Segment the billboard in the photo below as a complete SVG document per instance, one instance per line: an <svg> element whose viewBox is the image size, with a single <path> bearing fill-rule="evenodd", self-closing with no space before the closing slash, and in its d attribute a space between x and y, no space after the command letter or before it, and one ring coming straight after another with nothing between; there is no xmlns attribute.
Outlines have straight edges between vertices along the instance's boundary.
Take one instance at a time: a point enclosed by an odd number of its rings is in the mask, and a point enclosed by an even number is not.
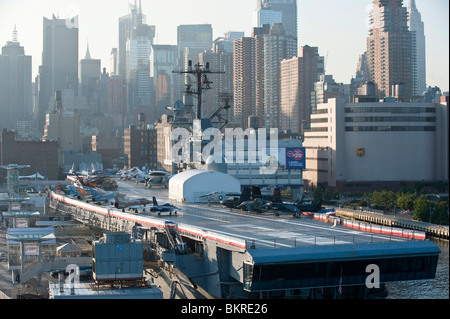
<svg viewBox="0 0 450 319"><path fill-rule="evenodd" d="M272 169L285 169L286 160L285 155L286 153L284 148L266 148L268 149L263 149L260 160L264 167Z"/></svg>
<svg viewBox="0 0 450 319"><path fill-rule="evenodd" d="M24 251L24 255L27 256L38 256L39 254L39 244L37 243L24 243L23 247Z"/></svg>
<svg viewBox="0 0 450 319"><path fill-rule="evenodd" d="M286 148L285 159L286 157L286 169L305 169L306 163L305 152L305 148L301 147L298 147L294 148Z"/></svg>

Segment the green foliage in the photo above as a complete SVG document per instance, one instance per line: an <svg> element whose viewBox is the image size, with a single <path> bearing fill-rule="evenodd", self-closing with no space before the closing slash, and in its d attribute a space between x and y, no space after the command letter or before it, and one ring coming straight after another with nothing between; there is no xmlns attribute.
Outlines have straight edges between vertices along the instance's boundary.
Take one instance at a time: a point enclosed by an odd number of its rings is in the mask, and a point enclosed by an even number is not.
<svg viewBox="0 0 450 319"><path fill-rule="evenodd" d="M421 196L414 201L414 212L413 219L420 221L429 221L430 207L431 204L429 200L423 196Z"/></svg>
<svg viewBox="0 0 450 319"><path fill-rule="evenodd" d="M437 193L448 193L449 189L447 184L441 181L437 181L434 186Z"/></svg>
<svg viewBox="0 0 450 319"><path fill-rule="evenodd" d="M434 224L445 225L449 225L448 204L445 202L439 202L435 204L433 210L432 208L431 222Z"/></svg>
<svg viewBox="0 0 450 319"><path fill-rule="evenodd" d="M414 202L416 198L416 195L412 193L402 193L397 196L397 205L400 209L410 211L414 210Z"/></svg>
<svg viewBox="0 0 450 319"><path fill-rule="evenodd" d="M394 192L390 190L383 190L380 192L376 191L372 193L371 200L371 202L372 206L382 208L387 210L392 209L397 198Z"/></svg>
<svg viewBox="0 0 450 319"><path fill-rule="evenodd" d="M323 197L323 192L321 188L322 187L316 187L313 192L313 199L316 200L322 197Z"/></svg>
<svg viewBox="0 0 450 319"><path fill-rule="evenodd" d="M394 206L399 209L409 211L414 211L413 219L426 222L430 222L430 210L431 212L431 223L441 225L449 225L448 203L447 201L435 203L419 193L416 193L415 190L420 192L424 190L422 184L418 183L413 187L409 187L405 184L400 188L400 192L395 193L391 190L387 189L370 193L355 192L347 193L346 196L356 198L344 204L358 208L362 207L364 208L370 206L370 208L388 211L392 212ZM340 198L336 190L333 194L328 188L316 187L313 193L314 199L322 197L327 201ZM436 189L441 191L448 188L447 184L437 183Z"/></svg>
<svg viewBox="0 0 450 319"><path fill-rule="evenodd" d="M449 225L448 203L443 201L435 203L433 203L428 199L422 196L414 201L414 212L413 219L420 221L429 222L431 218L431 223L441 225Z"/></svg>

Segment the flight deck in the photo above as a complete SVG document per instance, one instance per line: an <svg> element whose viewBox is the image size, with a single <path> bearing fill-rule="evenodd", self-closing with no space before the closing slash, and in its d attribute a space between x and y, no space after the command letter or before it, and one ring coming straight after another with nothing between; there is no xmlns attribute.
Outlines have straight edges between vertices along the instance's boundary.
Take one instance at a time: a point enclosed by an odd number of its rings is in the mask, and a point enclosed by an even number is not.
<svg viewBox="0 0 450 319"><path fill-rule="evenodd" d="M75 219L89 226L109 231L127 232L150 243L149 249L155 258L181 273L193 283L217 298L286 298L373 298L386 295L385 286L386 282L417 280L434 278L440 250L432 243L423 239L417 240L412 237L422 238L422 233L405 237L391 229L386 233L356 230L347 226L346 222L336 217L324 218L300 215L299 219L288 213L279 216L269 213L257 213L228 208L216 203L190 203L170 202L167 189L147 189L138 184L125 181L118 181L118 190L131 200L156 197L159 205L169 203L179 208L178 213L149 211L153 204L133 210L83 201L50 191L50 208L71 215ZM368 267L378 267L379 285L375 288L367 286Z"/></svg>
<svg viewBox="0 0 450 319"><path fill-rule="evenodd" d="M315 219L311 216L302 216L294 219L293 214L287 213L277 216L271 213L264 213L246 212L239 209L233 209L227 208L217 203L185 203L169 202L166 189L145 189L134 184L125 182L119 181L119 190L131 198L150 197L155 195L160 203L170 203L180 208L179 214L170 216L166 214L159 216L153 213L140 211L139 215L156 217L165 220L170 220L182 225L190 225L232 237L238 238L253 244L254 248L290 248L304 246L347 244L403 241L406 239L396 236L378 234L354 230L343 226L340 223L336 224L332 221L327 222Z"/></svg>

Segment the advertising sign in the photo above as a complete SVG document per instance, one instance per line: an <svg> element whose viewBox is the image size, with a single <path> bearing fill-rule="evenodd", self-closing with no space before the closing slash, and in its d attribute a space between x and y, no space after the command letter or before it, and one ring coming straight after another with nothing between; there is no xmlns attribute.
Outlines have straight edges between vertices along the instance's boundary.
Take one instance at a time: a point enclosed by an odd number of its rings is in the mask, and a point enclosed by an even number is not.
<svg viewBox="0 0 450 319"><path fill-rule="evenodd" d="M286 162L285 155L285 149L283 148L268 148L263 150L262 159L263 166L269 168L280 169L284 169L285 167Z"/></svg>
<svg viewBox="0 0 450 319"><path fill-rule="evenodd" d="M24 255L27 256L38 256L39 254L39 244L37 243L25 243L23 247L24 247Z"/></svg>
<svg viewBox="0 0 450 319"><path fill-rule="evenodd" d="M306 163L305 152L305 148L301 147L296 147L298 148L286 148L286 169L305 169Z"/></svg>
<svg viewBox="0 0 450 319"><path fill-rule="evenodd" d="M16 218L15 221L15 227L18 228L27 228L28 226L28 220L25 218Z"/></svg>

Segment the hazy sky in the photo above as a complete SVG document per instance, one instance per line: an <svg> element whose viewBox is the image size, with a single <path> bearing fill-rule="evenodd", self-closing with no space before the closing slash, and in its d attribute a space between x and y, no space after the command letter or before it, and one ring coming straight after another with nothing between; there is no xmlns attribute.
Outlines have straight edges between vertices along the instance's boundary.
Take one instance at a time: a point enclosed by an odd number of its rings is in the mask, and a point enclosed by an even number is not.
<svg viewBox="0 0 450 319"><path fill-rule="evenodd" d="M118 47L118 18L129 13L129 6L134 0L107 1L102 0L0 0L0 47L12 39L12 33L15 24L19 33L19 41L25 48L25 54L33 56L33 77L41 64L43 17L51 18L53 13L63 19L74 13L79 13L79 58L84 58L88 40L92 58L102 59L102 66L110 70L109 56L112 47ZM318 46L320 55L327 56L326 74L332 74L338 82L348 83L355 73L358 56L366 50L367 20L372 0L298 0L298 21L299 45ZM183 24L197 24L208 23L212 25L215 39L228 31L244 31L246 36L250 36L253 25L253 16L257 0L142 0L143 11L147 18L147 23L156 26L157 37L154 41L160 44L176 44L176 36L177 26ZM424 22L427 48L427 85L438 86L444 91L449 91L449 0L416 0L416 4ZM404 0L404 5L408 5L410 0Z"/></svg>

